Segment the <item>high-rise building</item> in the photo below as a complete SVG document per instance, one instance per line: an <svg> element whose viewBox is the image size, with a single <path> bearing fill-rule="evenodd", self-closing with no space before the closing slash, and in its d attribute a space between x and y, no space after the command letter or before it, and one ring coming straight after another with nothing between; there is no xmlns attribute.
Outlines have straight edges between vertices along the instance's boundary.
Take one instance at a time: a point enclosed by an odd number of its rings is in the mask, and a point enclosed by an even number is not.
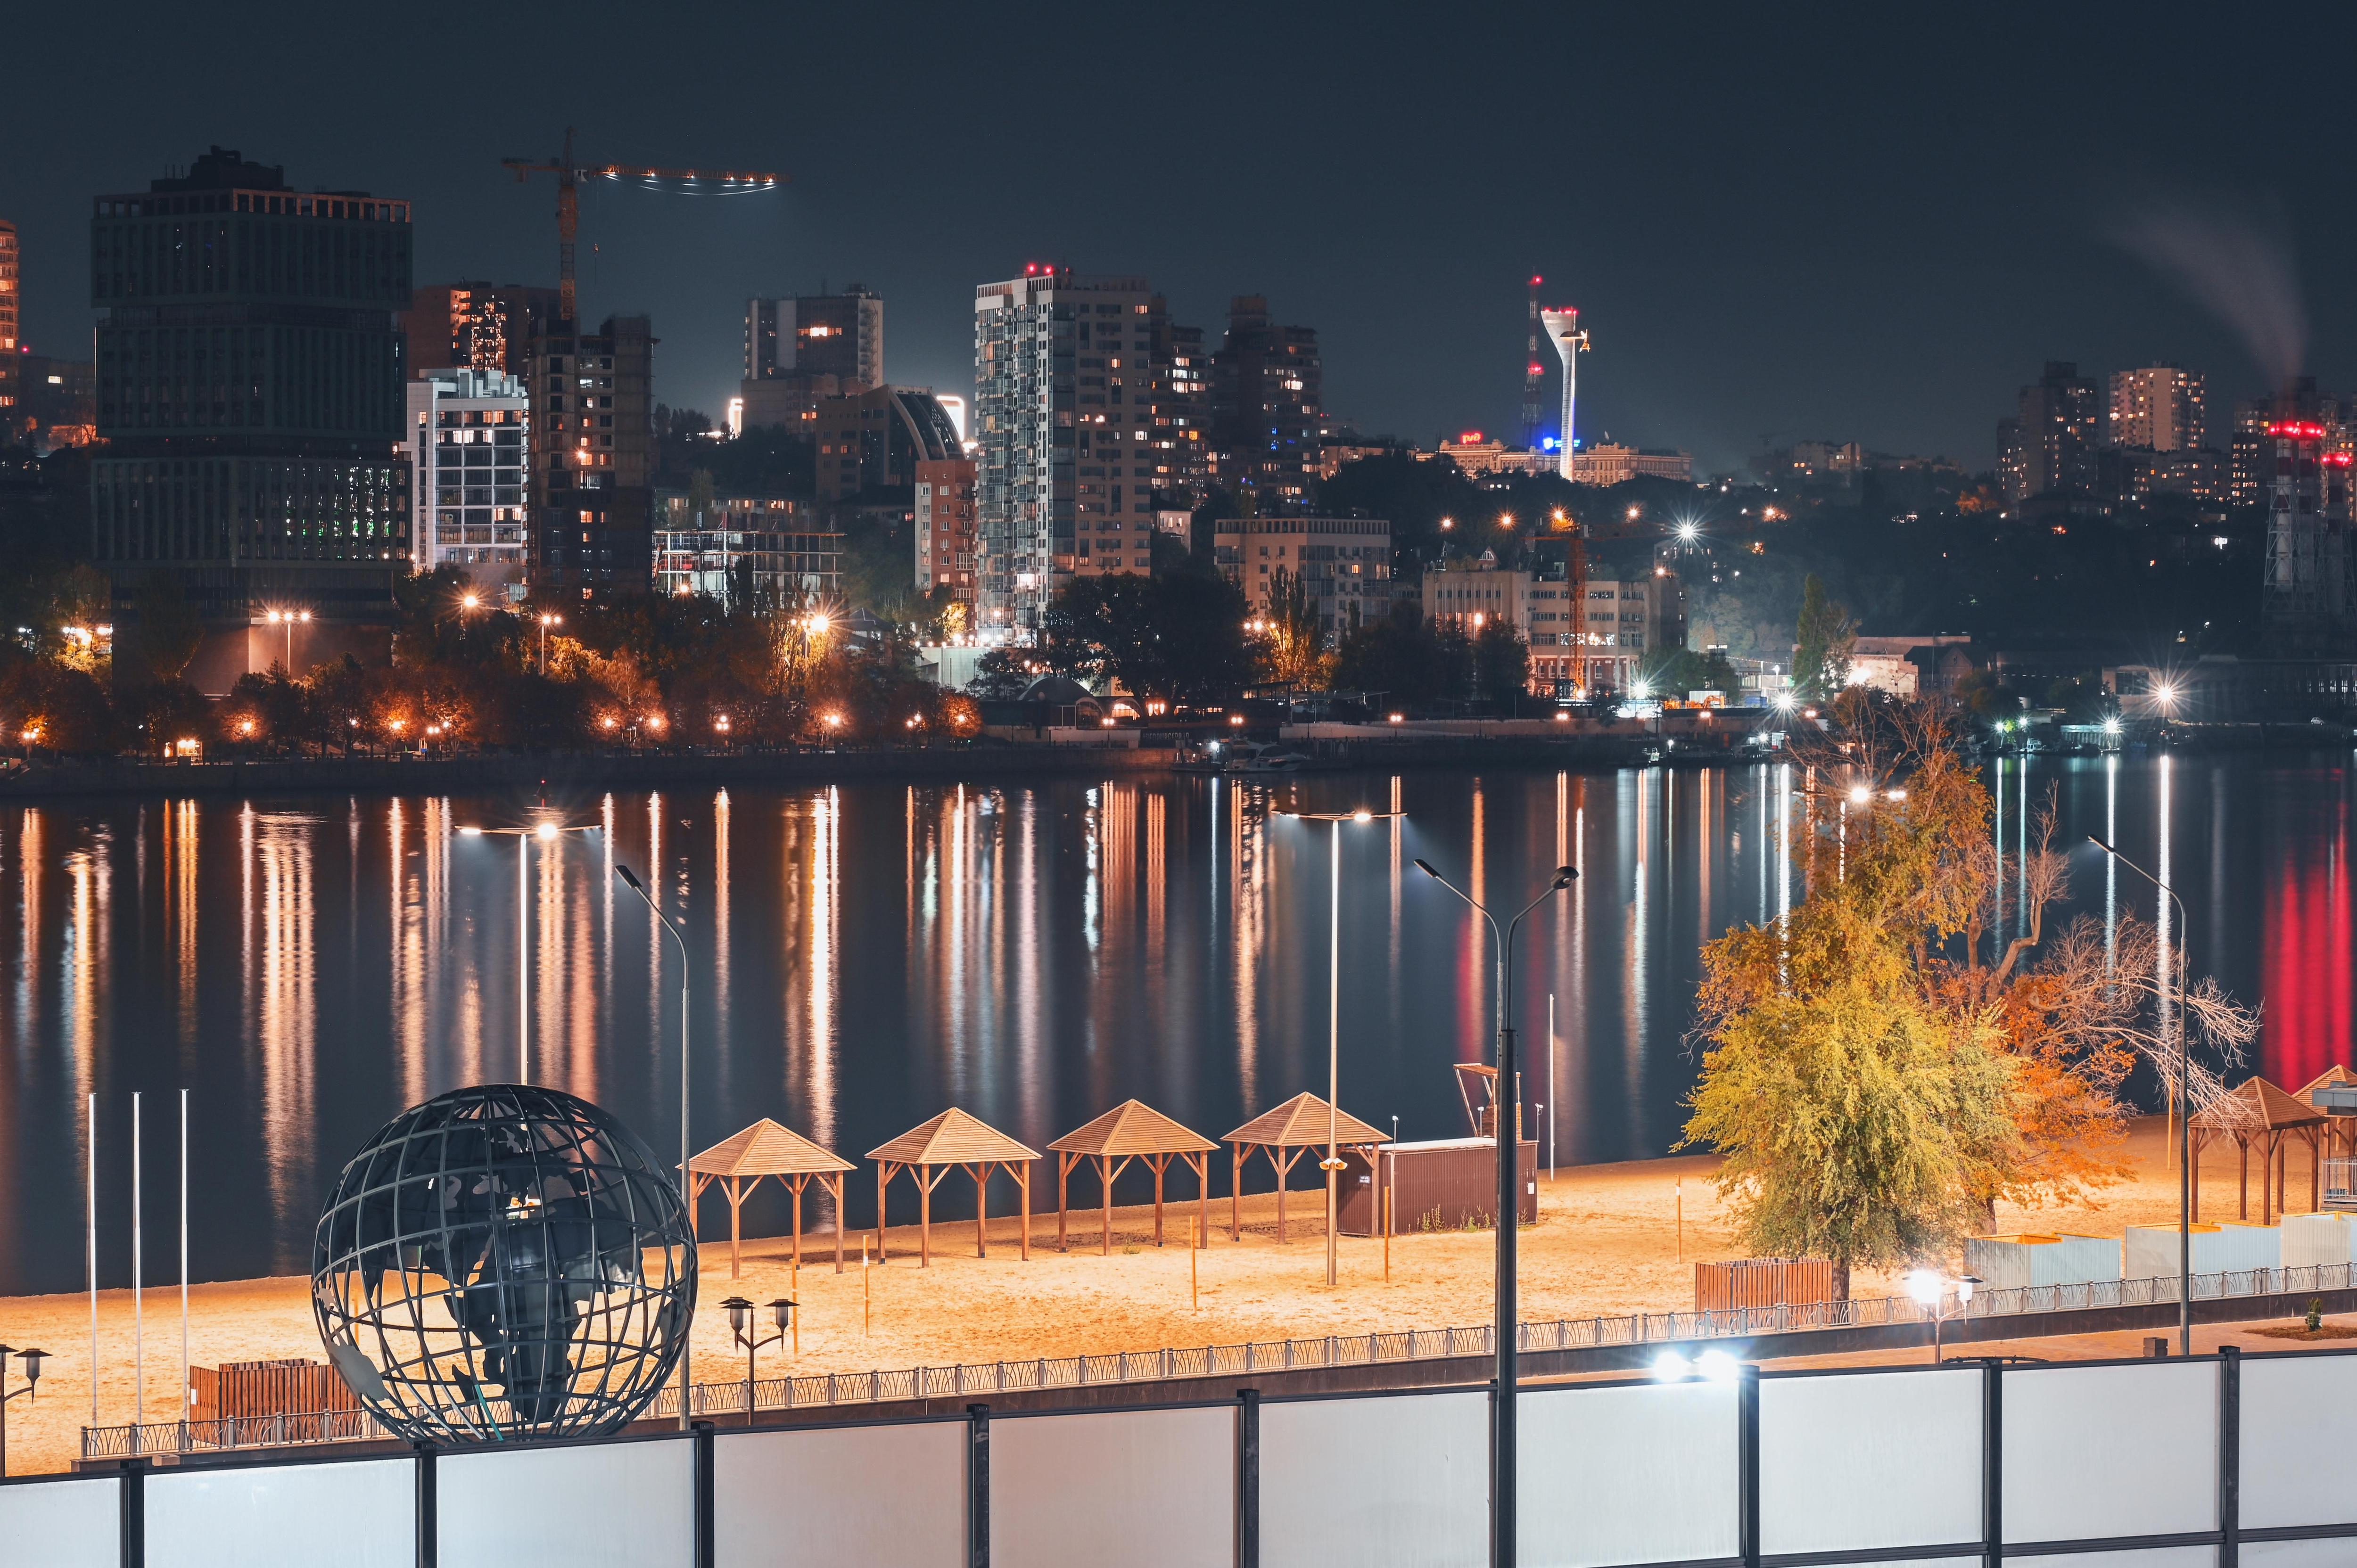
<svg viewBox="0 0 2357 1568"><path fill-rule="evenodd" d="M905 489L916 484L918 464L959 458L963 454L953 421L928 389L885 386L855 395L821 400L815 410L816 490L822 501L845 501L866 491Z"/></svg>
<svg viewBox="0 0 2357 1568"><path fill-rule="evenodd" d="M2273 420L2273 400L2262 398L2237 403L2229 444L2226 499L2233 507L2252 507L2266 504L2272 486L2273 449L2266 429Z"/></svg>
<svg viewBox="0 0 2357 1568"><path fill-rule="evenodd" d="M916 589L921 594L945 588L958 603L971 605L974 602L976 532L975 496L977 466L973 460L961 457L918 462L914 491Z"/></svg>
<svg viewBox="0 0 2357 1568"><path fill-rule="evenodd" d="M797 426L813 416L820 400L856 395L884 385L883 303L880 297L854 284L843 294L750 299L747 305L741 424L745 426Z"/></svg>
<svg viewBox="0 0 2357 1568"><path fill-rule="evenodd" d="M2352 550L2352 456L2340 435L2337 407L2317 394L2312 379L2299 378L2276 397L2263 432L2272 471L2264 479L2268 513L2262 605L2262 632L2269 651L2279 656L2346 659L2357 652L2357 550Z"/></svg>
<svg viewBox="0 0 2357 1568"><path fill-rule="evenodd" d="M15 435L20 367L17 362L20 353L21 272L17 231L12 222L0 219L0 440Z"/></svg>
<svg viewBox="0 0 2357 1568"><path fill-rule="evenodd" d="M1147 445L1152 451L1153 480L1158 506L1192 508L1201 502L1212 477L1213 445L1211 438L1211 363L1202 329L1171 322L1166 303L1157 295L1150 304L1154 348L1150 363L1152 419Z"/></svg>
<svg viewBox="0 0 2357 1568"><path fill-rule="evenodd" d="M532 334L556 315L560 295L556 288L512 284L460 283L417 287L402 318L409 371L414 378L446 370L463 369L520 376L525 373Z"/></svg>
<svg viewBox="0 0 2357 1568"><path fill-rule="evenodd" d="M533 407L530 499L530 584L534 592L581 599L601 599L646 593L651 584L653 441L651 321L645 317L609 317L596 333L577 334L570 322L552 321L546 333L533 339L527 382Z"/></svg>
<svg viewBox="0 0 2357 1568"><path fill-rule="evenodd" d="M688 493L665 490L657 495L653 558L654 586L658 594L704 594L731 607L785 608L826 602L839 596L845 539L806 498L774 496L716 497L698 514Z"/></svg>
<svg viewBox="0 0 2357 1568"><path fill-rule="evenodd" d="M1231 300L1227 335L1211 367L1211 413L1221 478L1228 483L1256 488L1263 511L1306 505L1319 469L1318 450L1323 432L1322 367L1315 328L1277 325L1264 296L1240 295Z"/></svg>
<svg viewBox="0 0 2357 1568"><path fill-rule="evenodd" d="M1157 464L1144 460L1155 431L1152 384L1154 295L1143 276L1078 276L1067 269L1033 270L1025 276L977 287L975 327L978 598L984 631L1028 637L1059 581L1079 574L1136 570L1148 559Z"/></svg>
<svg viewBox="0 0 2357 1568"><path fill-rule="evenodd" d="M2039 382L2019 390L2018 417L1999 423L1999 480L2007 502L2017 505L2037 495L2090 493L2097 487L2097 454L2103 428L2096 382L2079 377L2074 362L2049 361Z"/></svg>
<svg viewBox="0 0 2357 1568"><path fill-rule="evenodd" d="M2109 383L2109 408L2105 441L2108 446L2166 452L2201 448L2206 442L2205 384L2201 374L2170 363L2113 372Z"/></svg>
<svg viewBox="0 0 2357 1568"><path fill-rule="evenodd" d="M404 436L403 344L395 316L411 299L410 204L356 192L296 193L281 171L215 146L180 176L153 181L147 192L97 198L91 230L92 304L107 313L96 330L97 427L107 446L92 466L93 556L112 576L119 628L148 572L171 569L210 628L188 677L210 692L286 655L285 640L265 620L271 609L310 616L292 652L298 668L344 651L384 650L396 578L409 572L410 528L405 467L395 448Z"/></svg>
<svg viewBox="0 0 2357 1568"><path fill-rule="evenodd" d="M407 453L412 462L414 566L421 573L447 564L463 571L479 588L521 598L528 573L529 398L521 379L504 372L460 368L436 371L407 383Z"/></svg>
<svg viewBox="0 0 2357 1568"><path fill-rule="evenodd" d="M1388 614L1392 595L1391 525L1387 521L1299 516L1225 519L1218 523L1213 540L1214 560L1221 573L1235 585L1254 609L1269 608L1279 573L1298 580L1318 617L1320 633L1330 640L1364 621Z"/></svg>

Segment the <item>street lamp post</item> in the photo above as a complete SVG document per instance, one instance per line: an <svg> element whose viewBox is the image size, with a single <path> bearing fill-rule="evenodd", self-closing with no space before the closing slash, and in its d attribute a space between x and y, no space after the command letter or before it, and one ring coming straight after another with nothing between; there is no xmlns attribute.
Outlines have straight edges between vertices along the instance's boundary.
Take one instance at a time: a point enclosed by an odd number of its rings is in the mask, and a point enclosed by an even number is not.
<svg viewBox="0 0 2357 1568"><path fill-rule="evenodd" d="M562 625L563 616L550 612L542 612L538 617L539 638L538 657L540 669L539 672L544 677L546 673L546 650L548 629L552 625Z"/></svg>
<svg viewBox="0 0 2357 1568"><path fill-rule="evenodd" d="M29 1397L34 1395L41 1371L41 1362L49 1354L38 1348L18 1348L0 1343L0 1479L6 1477L6 1403L18 1397ZM13 1391L5 1391L6 1359L13 1354L24 1363L26 1387Z"/></svg>
<svg viewBox="0 0 2357 1568"><path fill-rule="evenodd" d="M755 1388L755 1359L759 1349L785 1341L791 1330L793 1312L798 1304L791 1299L779 1298L769 1304L776 1331L764 1337L757 1329L749 1335L747 1331L754 1304L740 1296L732 1295L722 1302L736 1342L745 1348L748 1358L746 1423L749 1428L754 1423Z"/></svg>
<svg viewBox="0 0 2357 1568"><path fill-rule="evenodd" d="M689 1165L691 1156L690 1124L689 982L687 951L683 934L656 905L644 883L626 865L617 863L615 870L623 882L643 900L652 916L672 937L679 950L682 978L680 1106L679 1141L680 1144L679 1186L683 1207L692 1214L694 1200ZM692 1354L683 1352L681 1360L681 1431L689 1430L691 1424L689 1406L689 1369ZM840 1213L836 1223L844 1223Z"/></svg>
<svg viewBox="0 0 2357 1568"><path fill-rule="evenodd" d="M1494 1329L1496 1364L1492 1446L1491 1561L1494 1568L1508 1568L1515 1562L1516 1490L1516 1377L1518 1319L1516 1251L1519 1208L1519 1089L1511 990L1512 939L1522 920L1547 898L1568 888L1579 874L1571 865L1557 867L1546 889L1512 917L1501 936L1491 912L1420 858L1414 865L1480 913L1490 927L1497 956L1498 1033L1498 1088L1494 1107L1499 1195Z"/></svg>
<svg viewBox="0 0 2357 1568"><path fill-rule="evenodd" d="M265 619L271 624L284 625L285 641L285 668L289 678L293 678L292 657L292 632L297 621L307 624L312 617L308 610L296 611L274 609L266 612Z"/></svg>
<svg viewBox="0 0 2357 1568"><path fill-rule="evenodd" d="M1947 1313L1943 1304L1946 1294L1953 1287L1958 1311L1967 1311L1975 1289L1983 1283L1977 1276L1965 1275L1951 1280L1927 1270L1918 1270L1909 1275L1906 1283L1910 1295L1921 1307L1932 1314L1934 1329L1934 1365L1943 1362L1942 1334Z"/></svg>
<svg viewBox="0 0 2357 1568"><path fill-rule="evenodd" d="M2179 1228L2180 1239L2180 1292L2179 1355L2190 1356L2191 1286L2190 1221L2191 1197L2190 1156L2190 1057L2183 1033L2181 960L2179 954L2169 954L2171 983L2176 986L2179 1004L2174 1011L2177 1032L2178 1068L2176 1091L2180 1183ZM2180 940L2190 930L2183 902L2172 888L2104 841L2091 834L2088 841L2116 862L2137 873L2178 905Z"/></svg>
<svg viewBox="0 0 2357 1568"><path fill-rule="evenodd" d="M1329 962L1329 1144L1321 1167L1325 1174L1326 1199L1326 1284L1332 1289L1338 1282L1339 1175L1342 1167L1338 1150L1339 1088L1339 1022L1340 828L1345 822L1361 823L1402 814L1361 809L1347 812L1280 811L1275 814L1308 822L1324 822L1330 824Z"/></svg>

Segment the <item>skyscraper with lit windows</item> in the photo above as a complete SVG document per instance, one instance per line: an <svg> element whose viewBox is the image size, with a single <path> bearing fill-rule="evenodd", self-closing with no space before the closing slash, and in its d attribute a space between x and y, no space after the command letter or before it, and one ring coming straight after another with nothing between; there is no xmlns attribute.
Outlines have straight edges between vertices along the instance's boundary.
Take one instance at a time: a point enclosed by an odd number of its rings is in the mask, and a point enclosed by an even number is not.
<svg viewBox="0 0 2357 1568"><path fill-rule="evenodd" d="M290 651L263 623L270 609L307 613L307 631L290 650L298 670L348 650L382 654L388 642L394 580L410 570L406 468L396 450L404 424L403 340L395 315L410 303L412 247L409 203L355 192L296 192L282 172L215 146L182 173L152 181L146 192L97 198L91 229L92 305L106 312L95 334L98 435L107 443L92 465L93 556L112 579L119 628L148 574L167 569L203 618L208 633L187 673L201 689L224 691L236 675L271 664ZM119 679L144 674L120 660Z"/></svg>

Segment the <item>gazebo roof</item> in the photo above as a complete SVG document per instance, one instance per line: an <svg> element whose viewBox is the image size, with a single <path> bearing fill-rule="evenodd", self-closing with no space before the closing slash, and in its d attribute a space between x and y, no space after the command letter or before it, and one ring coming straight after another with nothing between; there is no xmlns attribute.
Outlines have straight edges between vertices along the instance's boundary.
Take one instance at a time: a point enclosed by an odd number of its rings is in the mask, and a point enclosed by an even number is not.
<svg viewBox="0 0 2357 1568"><path fill-rule="evenodd" d="M1306 1090L1224 1135L1222 1142L1297 1148L1327 1143L1329 1111L1326 1101ZM1335 1119L1336 1142L1351 1146L1389 1143L1389 1135L1346 1112L1340 1112Z"/></svg>
<svg viewBox="0 0 2357 1568"><path fill-rule="evenodd" d="M2337 1084L2357 1085L2357 1073L2343 1066L2336 1064L2319 1075L2297 1091L2296 1098L2313 1106L2313 1094L2318 1089Z"/></svg>
<svg viewBox="0 0 2357 1568"><path fill-rule="evenodd" d="M1077 1155L1119 1156L1214 1151L1219 1145L1133 1097L1047 1145L1050 1150Z"/></svg>
<svg viewBox="0 0 2357 1568"><path fill-rule="evenodd" d="M868 1159L914 1165L958 1165L1006 1161L1020 1162L1039 1159L1039 1153L991 1127L963 1111L953 1107L868 1153Z"/></svg>
<svg viewBox="0 0 2357 1568"><path fill-rule="evenodd" d="M2319 1124L2328 1120L2322 1112L2256 1075L2228 1093L2223 1101L2192 1118L2193 1126L2228 1132L2279 1129Z"/></svg>
<svg viewBox="0 0 2357 1568"><path fill-rule="evenodd" d="M855 1165L767 1117L694 1156L689 1168L695 1174L725 1177L759 1176L842 1172L856 1169Z"/></svg>

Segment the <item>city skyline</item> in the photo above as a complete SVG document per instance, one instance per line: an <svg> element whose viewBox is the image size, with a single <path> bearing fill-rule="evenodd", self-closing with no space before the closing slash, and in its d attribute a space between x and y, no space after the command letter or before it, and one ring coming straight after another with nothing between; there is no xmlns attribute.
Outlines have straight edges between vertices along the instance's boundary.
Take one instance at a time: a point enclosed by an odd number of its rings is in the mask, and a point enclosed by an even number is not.
<svg viewBox="0 0 2357 1568"><path fill-rule="evenodd" d="M1547 24L1537 14L1492 13L1444 32L1256 17L1253 57L1298 59L1292 98L1267 102L1245 68L1203 58L1233 38L1222 16L1048 45L1030 79L1056 81L1055 123L1105 128L1066 137L1035 179L999 128L1028 114L973 84L1008 77L1010 44L947 14L886 44L819 18L795 24L798 59L859 51L874 73L802 72L789 102L762 91L763 58L716 46L729 29L631 40L652 90L587 103L572 87L624 33L593 9L544 70L456 116L414 89L430 44L377 41L359 69L317 70L349 43L336 24L254 29L231 42L157 12L110 48L55 14L26 27L27 73L0 122L45 157L12 171L0 207L24 236L27 340L42 352L75 354L87 327L87 202L219 144L286 168L291 185L370 189L415 204L419 279L554 283L553 192L514 181L499 158L547 154L574 123L588 159L782 169L783 191L722 202L594 185L584 195L580 267L585 317L651 314L659 338L657 398L720 417L741 371L744 300L863 283L888 301L896 382L970 391L972 289L1032 263L1153 277L1177 320L1216 329L1231 295L1257 294L1321 335L1329 412L1366 431L1426 443L1446 430L1518 428L1527 274L1545 275L1544 302L1577 304L1596 341L1584 374L1582 435L1691 449L1703 471L1736 467L1763 445L1824 437L1993 466L1989 416L2048 359L2072 359L2093 373L2173 360L2209 373L2213 410L2273 389L2274 362L2306 338L2305 369L2328 386L2352 381L2352 305L2325 285L2351 223L2329 204L2290 199L2334 176L2322 94L2287 86L2263 125L2226 97L2239 60L2264 45L2225 27L2200 52L2066 17L2027 63L2001 49L2002 25L1968 38L1709 28L1675 39L1646 24L1585 20L1573 47L1592 62L1567 89L1538 51L1501 47ZM2105 129L2136 102L2169 102L2169 146L2125 147ZM2270 64L2271 81L2321 69L2322 47ZM2296 172L2274 154L2283 145L2320 148ZM1415 112L1425 102L1458 105L1446 121Z"/></svg>

